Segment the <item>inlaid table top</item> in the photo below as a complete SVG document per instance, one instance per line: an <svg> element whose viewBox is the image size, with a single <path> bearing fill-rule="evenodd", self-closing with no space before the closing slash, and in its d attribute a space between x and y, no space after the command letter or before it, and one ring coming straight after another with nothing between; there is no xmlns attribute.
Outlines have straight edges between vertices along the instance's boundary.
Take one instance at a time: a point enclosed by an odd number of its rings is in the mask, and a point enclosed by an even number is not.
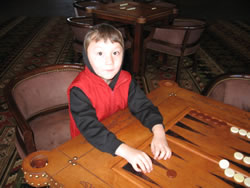
<svg viewBox="0 0 250 188"><path fill-rule="evenodd" d="M123 1L121 2L120 2L105 4L95 7L96 8L91 7L87 7L87 11L90 13L94 13L95 16L102 19L112 19L123 22L127 22L133 24L138 23L143 24L155 21L158 19L163 19L167 18L170 14L173 14L173 8L175 8L175 4L165 3L155 3L157 2L149 3L144 3L127 1Z"/></svg>
<svg viewBox="0 0 250 188"><path fill-rule="evenodd" d="M250 153L250 113L216 101L193 92L178 87L176 83L169 81L162 81L159 88L151 92L148 96L159 109L163 116L168 143L172 150L172 157L167 160L154 160L150 148L152 134L147 128L143 127L137 119L131 115L128 109L116 113L112 116L103 121L106 127L116 134L119 139L131 146L144 151L150 156L153 162L153 171L150 173L143 173L135 172L132 167L127 161L120 157L101 152L89 144L81 135L63 144L54 150L48 151L41 151L35 152L26 157L23 162L23 169L26 179L31 186L43 186L48 184L52 187L130 187L211 187L249 187L249 170L250 165L249 161Z"/></svg>

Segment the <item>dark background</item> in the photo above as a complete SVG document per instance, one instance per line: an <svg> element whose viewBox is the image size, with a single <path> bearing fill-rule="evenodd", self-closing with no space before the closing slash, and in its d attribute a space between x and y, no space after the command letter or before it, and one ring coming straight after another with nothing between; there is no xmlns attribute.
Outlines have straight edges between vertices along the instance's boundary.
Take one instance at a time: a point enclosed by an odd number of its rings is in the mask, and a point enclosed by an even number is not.
<svg viewBox="0 0 250 188"><path fill-rule="evenodd" d="M176 4L179 9L179 14L181 17L200 18L213 20L216 19L234 19L249 20L250 16L250 0L166 0L169 2ZM0 16L61 16L74 16L74 12L72 4L74 0L7 0L1 1L0 12Z"/></svg>

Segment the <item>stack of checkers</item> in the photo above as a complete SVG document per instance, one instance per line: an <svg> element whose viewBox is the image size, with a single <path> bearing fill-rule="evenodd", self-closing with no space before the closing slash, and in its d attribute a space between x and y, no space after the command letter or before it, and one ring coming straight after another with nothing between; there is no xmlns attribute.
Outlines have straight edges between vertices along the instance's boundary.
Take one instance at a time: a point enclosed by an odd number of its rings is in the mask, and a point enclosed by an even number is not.
<svg viewBox="0 0 250 188"><path fill-rule="evenodd" d="M236 127L231 127L230 131L235 134L239 134L241 136L246 136L249 140L250 138L250 132L247 132L247 131L243 129L239 129ZM245 156L241 153L239 152L235 152L234 155L235 159L240 160L244 159L243 160L243 162L248 165L250 164L250 156Z"/></svg>
<svg viewBox="0 0 250 188"><path fill-rule="evenodd" d="M227 177L232 178L237 182L240 183L244 182L245 186L250 187L250 177L247 177L240 173L235 171L231 168L229 167L230 165L229 161L226 159L222 159L221 161L220 159L219 165L223 170L224 168L224 173ZM250 156L245 156L240 152L235 152L234 154L234 158L237 160L243 160L243 161L246 165L250 165ZM247 136L248 139L250 139L250 133L243 129L239 129L236 127L231 127L230 131L234 134L238 134L242 136Z"/></svg>
<svg viewBox="0 0 250 188"><path fill-rule="evenodd" d="M222 159L221 161L220 159L219 165L223 170L224 168L224 173L227 177L232 178L234 178L235 181L239 183L245 182L243 183L248 187L250 187L250 177L246 177L242 174L233 170L234 169L229 168L230 165L228 160L224 159Z"/></svg>
<svg viewBox="0 0 250 188"><path fill-rule="evenodd" d="M231 127L230 131L233 133L238 134L240 134L242 136L247 136L248 139L250 139L250 132L245 131L247 130L236 128L238 127Z"/></svg>

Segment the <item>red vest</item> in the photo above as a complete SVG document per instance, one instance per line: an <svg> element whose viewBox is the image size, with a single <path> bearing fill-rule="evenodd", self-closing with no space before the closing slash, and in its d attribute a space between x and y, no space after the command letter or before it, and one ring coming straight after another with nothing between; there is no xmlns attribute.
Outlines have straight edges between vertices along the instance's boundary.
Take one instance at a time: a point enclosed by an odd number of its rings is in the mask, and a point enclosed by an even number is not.
<svg viewBox="0 0 250 188"><path fill-rule="evenodd" d="M129 88L131 81L131 76L129 72L123 71L120 72L119 78L113 90L104 82L104 80L97 76L93 73L85 66L85 70L82 71L74 80L69 87L67 92L68 96L69 105L70 125L71 134L72 138L80 134L80 132L76 125L70 110L70 91L72 87L77 87L81 89L89 99L92 104L93 108L95 108L97 117L100 122L107 117L108 117L119 110L127 108L128 102L128 98Z"/></svg>

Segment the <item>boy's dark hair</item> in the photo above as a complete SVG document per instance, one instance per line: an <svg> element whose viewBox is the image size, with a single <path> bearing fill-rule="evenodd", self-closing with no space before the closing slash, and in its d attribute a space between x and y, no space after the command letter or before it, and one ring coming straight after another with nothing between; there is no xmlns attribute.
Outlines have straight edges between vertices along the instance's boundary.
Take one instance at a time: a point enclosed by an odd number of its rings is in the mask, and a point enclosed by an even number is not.
<svg viewBox="0 0 250 188"><path fill-rule="evenodd" d="M91 28L85 36L84 43L84 49L87 55L87 50L89 45L92 40L96 40L94 41L97 42L101 40L104 40L105 43L109 39L112 43L117 42L121 45L124 50L124 43L123 36L120 31L111 25L104 23L101 24L95 25L95 26Z"/></svg>

